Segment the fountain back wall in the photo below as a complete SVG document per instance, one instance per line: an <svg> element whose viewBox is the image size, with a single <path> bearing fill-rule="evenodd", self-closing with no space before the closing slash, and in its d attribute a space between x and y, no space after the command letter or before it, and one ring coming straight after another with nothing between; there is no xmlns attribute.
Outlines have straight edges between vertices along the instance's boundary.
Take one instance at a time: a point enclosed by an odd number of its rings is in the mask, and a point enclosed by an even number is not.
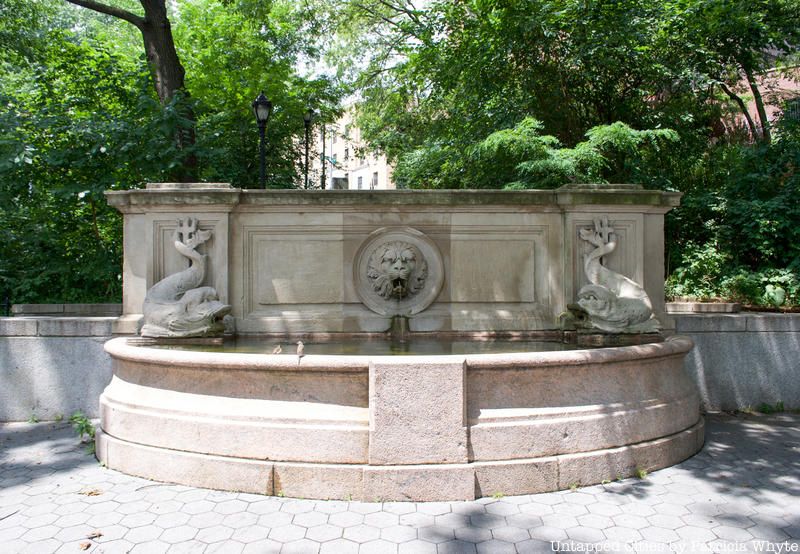
<svg viewBox="0 0 800 554"><path fill-rule="evenodd" d="M279 191L235 189L225 184L151 184L144 190L107 192L108 202L124 213L124 306L117 332L133 334L140 323L143 299L149 287L166 276L186 268L186 261L171 246L178 219L197 218L201 229L212 231L212 239L199 249L209 257L205 284L215 288L222 302L232 305L233 324L236 334L328 332L385 332L394 313L408 315L410 331L532 331L558 328L558 317L587 282L582 267L583 255L591 247L579 238L579 231L600 216L609 218L620 244L603 262L611 269L642 283L653 302L655 314L668 328L670 324L663 312L663 215L680 201L677 193L644 190L630 186L572 186L550 191ZM414 277L419 290L395 297L381 289L382 270L378 248L383 244L410 245L417 257Z"/></svg>

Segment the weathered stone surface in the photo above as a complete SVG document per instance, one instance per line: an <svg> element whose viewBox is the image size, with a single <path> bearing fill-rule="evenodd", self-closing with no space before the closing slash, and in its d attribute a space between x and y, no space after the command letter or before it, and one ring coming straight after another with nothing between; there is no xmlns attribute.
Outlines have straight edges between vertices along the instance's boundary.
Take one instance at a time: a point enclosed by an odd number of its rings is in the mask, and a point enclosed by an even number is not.
<svg viewBox="0 0 800 554"><path fill-rule="evenodd" d="M274 486L276 495L303 498L332 499L361 499L363 495L363 465L334 465L290 463L274 463Z"/></svg>
<svg viewBox="0 0 800 554"><path fill-rule="evenodd" d="M444 465L437 464L433 465L399 466L382 467L378 466L368 466L364 467L363 486L363 499L367 501L406 501L411 500L424 501L471 500L475 498L474 469L466 464L450 464Z"/></svg>
<svg viewBox="0 0 800 554"><path fill-rule="evenodd" d="M369 463L374 465L456 463L467 461L467 430L465 418L465 368L463 360L441 361L419 357L405 357L399 359L385 358L373 360L370 366L370 446Z"/></svg>
<svg viewBox="0 0 800 554"><path fill-rule="evenodd" d="M107 337L54 336L50 337L22 336L0 336L0 421L24 421L34 416L41 420L52 420L60 417L67 417L78 410L90 417L95 417L99 414L97 400L112 376L111 361L102 348Z"/></svg>
<svg viewBox="0 0 800 554"><path fill-rule="evenodd" d="M692 338L696 345L685 360L686 371L697 385L704 410L734 410L781 402L787 410L800 407L800 382L797 378L798 362L796 352L800 352L800 314L759 314L743 313L723 316L693 315L675 315L678 330Z"/></svg>
<svg viewBox="0 0 800 554"><path fill-rule="evenodd" d="M532 460L522 460L475 463L476 496L480 497L498 495L531 494L559 489L558 474L558 461L555 457Z"/></svg>
<svg viewBox="0 0 800 554"><path fill-rule="evenodd" d="M273 464L266 461L227 457L223 457L150 447L119 440L100 431L96 435L98 459L109 467L113 467L123 472L156 480L182 484L193 484L207 488L265 494L273 494Z"/></svg>
<svg viewBox="0 0 800 554"><path fill-rule="evenodd" d="M0 318L0 337L17 336L36 336L38 333L38 320L31 319L9 318Z"/></svg>
<svg viewBox="0 0 800 554"><path fill-rule="evenodd" d="M142 308L144 319L141 334L148 337L194 337L221 336L225 330L221 319L230 312L231 306L220 301L217 292L213 287L201 286L206 276L207 255L201 253L196 249L210 240L213 232L208 229L200 230L198 219L191 218L179 219L172 235L172 245L185 258L189 265L179 271L170 274L154 284L147 292Z"/></svg>
<svg viewBox="0 0 800 554"><path fill-rule="evenodd" d="M423 286L399 311L412 313L411 330L520 330L556 328L558 316L575 297L574 271L581 269L567 260L574 241L565 235L565 221L577 214L590 219L603 213L626 220L626 239L621 242L619 257L637 281L643 283L660 318L663 304L663 261L649 253L663 247L656 236L663 229L663 214L675 204L677 195L655 191L593 188L564 191L246 191L215 184L161 185L142 190L108 192L109 202L125 214L124 315L138 316L147 289L176 268L168 232L176 219L190 215L199 218L203 229L214 230L214 240L208 251L210 264L207 284L214 287L222 302L231 304L237 333L386 331L390 323L385 309L376 313L364 304L353 268L361 245L378 229L412 228L424 234L432 244L431 252L420 251L429 267ZM437 267L435 251L441 254L441 272ZM132 324L118 328L130 332Z"/></svg>
<svg viewBox="0 0 800 554"><path fill-rule="evenodd" d="M737 303L717 302L683 302L675 301L666 303L666 310L670 313L736 313L740 311L741 305Z"/></svg>
<svg viewBox="0 0 800 554"><path fill-rule="evenodd" d="M88 336L109 337L112 335L112 326L115 318L48 318L38 320L38 335L43 336L65 337L69 336L84 337Z"/></svg>

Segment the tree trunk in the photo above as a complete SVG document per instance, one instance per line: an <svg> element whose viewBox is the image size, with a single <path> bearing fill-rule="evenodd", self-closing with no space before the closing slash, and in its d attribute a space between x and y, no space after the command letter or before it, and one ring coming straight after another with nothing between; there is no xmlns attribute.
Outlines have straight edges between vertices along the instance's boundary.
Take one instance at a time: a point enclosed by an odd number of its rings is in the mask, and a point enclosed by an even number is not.
<svg viewBox="0 0 800 554"><path fill-rule="evenodd" d="M766 113L763 100L752 70L745 68L745 73L747 77L748 83L753 94L757 110L761 125L763 141L767 143L771 142L770 124Z"/></svg>
<svg viewBox="0 0 800 554"><path fill-rule="evenodd" d="M758 134L755 124L744 101L736 94L724 83L719 83L722 90L735 102L736 102L745 118L753 140L757 140Z"/></svg>
<svg viewBox="0 0 800 554"><path fill-rule="evenodd" d="M167 15L166 0L139 0L145 12L144 18L125 10L104 4L95 0L67 0L68 2L127 21L137 27L142 34L147 58L156 92L162 105L167 105L178 93L188 100L189 95L185 88L185 72L176 51L171 31L171 26ZM182 116L188 121L188 125L176 131L175 139L178 150L190 150L195 142L195 115L189 102L181 102ZM173 175L174 179L185 181L195 180L197 176L197 159L193 152L189 152L184 158L181 168Z"/></svg>

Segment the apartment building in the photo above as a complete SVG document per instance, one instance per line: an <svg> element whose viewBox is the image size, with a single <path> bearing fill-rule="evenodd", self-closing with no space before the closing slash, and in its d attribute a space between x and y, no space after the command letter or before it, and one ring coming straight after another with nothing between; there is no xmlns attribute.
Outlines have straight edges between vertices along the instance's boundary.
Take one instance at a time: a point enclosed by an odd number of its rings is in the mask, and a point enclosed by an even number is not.
<svg viewBox="0 0 800 554"><path fill-rule="evenodd" d="M323 181L323 168L322 164L324 159L324 188L330 190L371 190L396 188L392 178L392 169L385 156L369 149L361 138L361 132L354 122L354 111L351 106L336 123L325 126L324 133L321 129L315 141L315 161L312 165L312 172ZM322 148L324 134L324 155Z"/></svg>

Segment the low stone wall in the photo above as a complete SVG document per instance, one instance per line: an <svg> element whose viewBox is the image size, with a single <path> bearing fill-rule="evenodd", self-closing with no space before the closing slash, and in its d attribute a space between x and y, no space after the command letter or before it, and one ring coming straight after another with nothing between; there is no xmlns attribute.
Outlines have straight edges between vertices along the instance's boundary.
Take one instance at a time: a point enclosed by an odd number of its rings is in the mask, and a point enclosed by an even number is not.
<svg viewBox="0 0 800 554"><path fill-rule="evenodd" d="M786 409L800 409L800 314L741 313L737 314L671 314L675 321L677 334L688 336L695 342L695 347L686 358L685 368L698 386L704 408L710 411L743 409L749 407L757 408L762 402L773 406L781 401Z"/></svg>
<svg viewBox="0 0 800 554"><path fill-rule="evenodd" d="M112 335L113 317L16 318L0 318L0 421L24 421L33 417L43 420L54 420L60 416L67 418L76 411L81 411L89 417L97 417L99 413L98 398L112 377L111 361L102 346Z"/></svg>

